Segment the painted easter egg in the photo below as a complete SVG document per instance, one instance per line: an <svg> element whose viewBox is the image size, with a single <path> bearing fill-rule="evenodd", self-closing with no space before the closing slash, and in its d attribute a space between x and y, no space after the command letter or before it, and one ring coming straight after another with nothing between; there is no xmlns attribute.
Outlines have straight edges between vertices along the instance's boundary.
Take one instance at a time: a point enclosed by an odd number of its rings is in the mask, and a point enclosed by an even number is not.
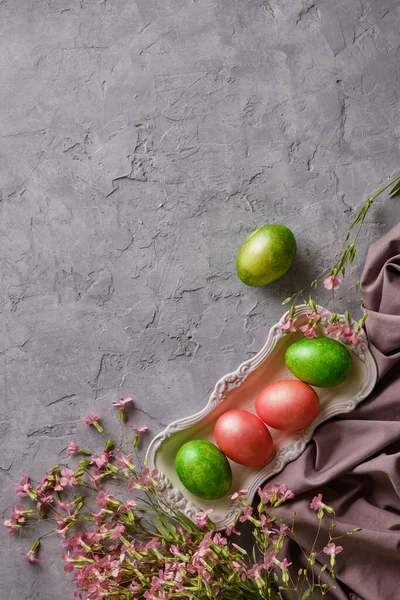
<svg viewBox="0 0 400 600"><path fill-rule="evenodd" d="M204 499L211 500L218 499L226 495L230 488L232 480L232 474L230 465L225 455L213 444L205 440L191 440L183 445L179 450L176 456L175 463L176 472L181 482L187 490L196 496Z"/></svg>
<svg viewBox="0 0 400 600"><path fill-rule="evenodd" d="M349 376L352 366L352 359L349 351L344 345L337 341L327 337L309 339L305 338L297 341L288 347L285 353L285 362L290 371L299 379L309 384L321 387L328 387L335 386L343 382Z"/></svg>
<svg viewBox="0 0 400 600"><path fill-rule="evenodd" d="M320 409L319 399L317 393L308 385L302 381L294 380L283 380L274 382L262 390L257 397L255 405L256 411L261 420L276 429L291 432L298 431L310 425L318 414Z"/></svg>
<svg viewBox="0 0 400 600"><path fill-rule="evenodd" d="M214 436L217 444L224 454L233 461L242 465L255 467L263 465L272 457L273 451L273 441L270 433L264 423L255 415L247 411L241 410L229 410L221 415L217 421L214 430Z"/></svg>
<svg viewBox="0 0 400 600"><path fill-rule="evenodd" d="M296 240L291 230L280 224L269 224L261 227L249 235L241 247L238 254L236 264L237 273L242 282L249 286L256 287L264 286L269 284L281 277L290 267L295 257L296 251Z"/></svg>

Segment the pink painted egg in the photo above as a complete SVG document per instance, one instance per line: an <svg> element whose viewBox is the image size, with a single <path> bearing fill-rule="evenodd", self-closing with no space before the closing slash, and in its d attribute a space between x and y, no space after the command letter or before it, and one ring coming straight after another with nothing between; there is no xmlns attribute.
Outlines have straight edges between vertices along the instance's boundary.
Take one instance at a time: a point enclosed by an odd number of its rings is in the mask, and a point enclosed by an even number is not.
<svg viewBox="0 0 400 600"><path fill-rule="evenodd" d="M274 450L272 437L264 423L255 415L249 412L242 410L229 410L221 415L215 424L214 433L215 441L222 452L233 461L242 465L255 467L265 464L272 456Z"/></svg>
<svg viewBox="0 0 400 600"><path fill-rule="evenodd" d="M317 393L308 385L302 381L294 380L277 381L269 385L260 392L256 400L255 408L258 415L263 422L276 429L291 432L298 431L310 425L319 413L320 407L319 399Z"/></svg>

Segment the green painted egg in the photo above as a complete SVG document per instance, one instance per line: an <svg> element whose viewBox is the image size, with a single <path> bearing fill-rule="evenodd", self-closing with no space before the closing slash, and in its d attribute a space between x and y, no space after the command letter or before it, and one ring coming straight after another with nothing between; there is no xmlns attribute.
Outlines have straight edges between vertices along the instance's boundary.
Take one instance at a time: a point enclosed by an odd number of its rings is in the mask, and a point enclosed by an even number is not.
<svg viewBox="0 0 400 600"><path fill-rule="evenodd" d="M285 357L285 361L288 368L297 378L306 383L320 387L330 387L335 386L343 382L349 376L352 366L352 361L350 353L346 347L337 341L327 337L309 339L305 338L294 343L286 350Z"/></svg>
<svg viewBox="0 0 400 600"><path fill-rule="evenodd" d="M184 444L179 450L176 456L175 463L176 472L183 485L193 494L203 499L212 500L218 499L227 494L230 488L232 480L232 474L230 465L224 454L213 444L204 440L193 440Z"/></svg>
<svg viewBox="0 0 400 600"><path fill-rule="evenodd" d="M237 273L242 282L249 286L256 287L264 286L269 284L283 276L290 267L295 257L296 251L296 240L291 230L284 226L279 224L269 224L261 227L252 233L245 241L240 249L237 257L236 266Z"/></svg>

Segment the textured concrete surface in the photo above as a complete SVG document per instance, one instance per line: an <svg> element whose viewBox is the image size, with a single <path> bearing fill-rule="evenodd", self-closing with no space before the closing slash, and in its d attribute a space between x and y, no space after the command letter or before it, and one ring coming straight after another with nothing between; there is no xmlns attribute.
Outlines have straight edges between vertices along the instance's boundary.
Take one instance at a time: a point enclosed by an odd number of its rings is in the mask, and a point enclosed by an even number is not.
<svg viewBox="0 0 400 600"><path fill-rule="evenodd" d="M0 5L0 266L1 270L0 359L1 505L5 516L14 500L15 481L26 473L38 476L58 460L70 440L93 442L98 438L80 420L93 410L104 416L108 431L120 431L116 412L111 411L111 400L129 394L136 400L131 423L148 424L153 435L171 420L200 409L217 379L260 348L269 328L283 312L281 301L327 265L360 202L400 167L399 75L400 11L397 0L75 0L1 0ZM294 267L282 280L264 289L245 288L235 275L235 256L243 240L255 227L272 222L283 222L295 232L300 250ZM72 599L71 576L60 571L59 546L49 542L38 567L23 564L18 553L32 539L11 539L1 531L1 597L10 600ZM400 219L400 201L381 200L369 218L370 228L361 245L361 264L368 244Z"/></svg>

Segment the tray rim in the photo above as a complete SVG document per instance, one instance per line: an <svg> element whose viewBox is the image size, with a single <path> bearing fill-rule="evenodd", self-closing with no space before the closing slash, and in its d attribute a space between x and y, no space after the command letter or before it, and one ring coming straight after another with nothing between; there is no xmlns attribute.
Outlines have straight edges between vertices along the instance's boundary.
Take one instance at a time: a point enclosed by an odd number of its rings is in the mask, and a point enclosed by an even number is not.
<svg viewBox="0 0 400 600"><path fill-rule="evenodd" d="M249 502L252 502L258 488L267 479L280 472L286 464L295 460L300 456L311 439L315 430L320 424L337 415L352 412L361 401L368 397L375 385L377 378L377 367L369 348L365 331L361 330L359 336L362 342L357 346L351 347L351 351L366 365L367 377L359 392L352 397L320 412L311 425L297 434L297 438L291 443L279 449L272 461L260 469L250 481L247 486ZM279 321L270 328L266 342L257 354L243 362L233 371L220 378L217 382L206 405L199 412L184 418L173 421L162 431L153 438L148 447L146 454L146 461L150 470L155 469L155 462L156 456L164 441L177 432L193 426L209 414L220 404L225 400L227 392L241 385L243 381L265 361L272 352L279 341L287 335L280 327L290 315L287 310ZM160 473L160 481L157 489L164 503L182 512L193 521L201 510L185 497L181 490L175 489L165 473ZM215 520L217 529L222 529L231 525L241 505L233 501L228 508L223 519ZM311 312L308 305L302 304L295 307L294 320ZM327 318L331 319L332 313L323 308L318 306L318 312L324 311ZM339 315L339 319L345 319L344 315Z"/></svg>

